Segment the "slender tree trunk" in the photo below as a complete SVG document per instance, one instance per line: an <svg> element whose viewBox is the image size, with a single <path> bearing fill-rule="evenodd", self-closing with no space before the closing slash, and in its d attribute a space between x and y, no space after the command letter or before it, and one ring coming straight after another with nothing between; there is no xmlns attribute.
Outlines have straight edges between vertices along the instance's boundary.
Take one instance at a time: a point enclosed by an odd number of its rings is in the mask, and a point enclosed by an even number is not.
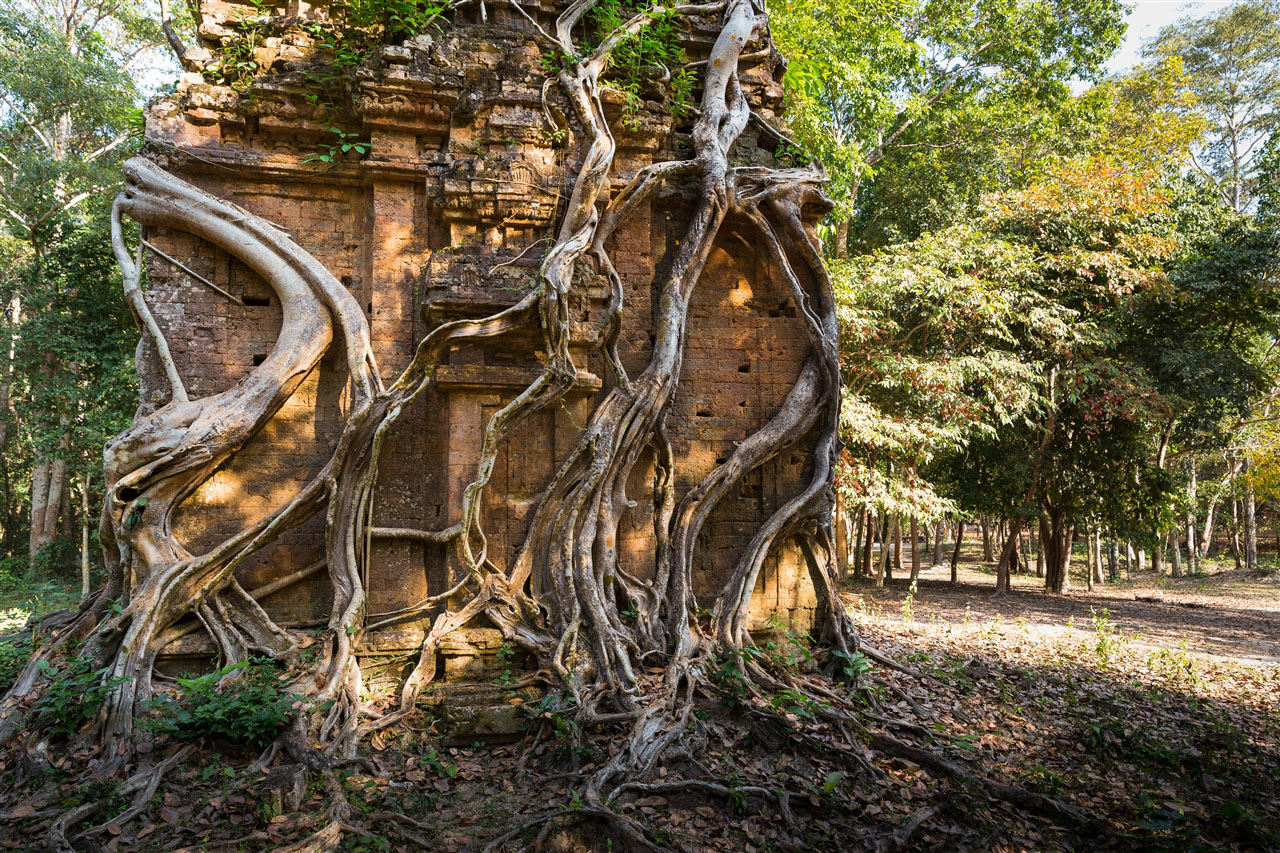
<svg viewBox="0 0 1280 853"><path fill-rule="evenodd" d="M849 544L846 523L847 516L845 502L845 494L837 488L834 505L834 517L833 521L836 549L836 560L839 579L845 580L848 575L848 566Z"/></svg>
<svg viewBox="0 0 1280 853"><path fill-rule="evenodd" d="M1094 587L1094 576L1095 554L1094 539L1091 528L1086 525L1086 591L1092 591Z"/></svg>
<svg viewBox="0 0 1280 853"><path fill-rule="evenodd" d="M1108 573L1111 581L1115 582L1119 581L1119 574L1118 543L1113 537L1109 537L1107 552L1108 568Z"/></svg>
<svg viewBox="0 0 1280 853"><path fill-rule="evenodd" d="M1242 465L1242 470L1245 476L1244 524L1245 540L1245 567L1247 571L1254 572L1258 569L1257 547L1256 503L1254 491L1248 477L1249 469L1247 458Z"/></svg>
<svg viewBox="0 0 1280 853"><path fill-rule="evenodd" d="M1037 532L1036 561L1036 576L1042 579L1046 577L1047 570L1044 529L1043 516L1041 516Z"/></svg>
<svg viewBox="0 0 1280 853"><path fill-rule="evenodd" d="M1239 462L1232 462L1229 467L1228 473L1219 484L1208 507L1202 534L1199 541L1202 556L1210 557L1219 553L1214 544L1214 530L1217 508L1226 489L1235 479L1239 470Z"/></svg>
<svg viewBox="0 0 1280 853"><path fill-rule="evenodd" d="M842 260L848 258L848 236L850 223L848 217L843 217L836 222L836 244L835 249L837 258Z"/></svg>
<svg viewBox="0 0 1280 853"><path fill-rule="evenodd" d="M90 471L86 471L83 478L81 494L81 552L80 557L81 595L82 599L87 597L90 592L90 559L89 555L90 537L90 503L89 499L90 477Z"/></svg>
<svg viewBox="0 0 1280 853"><path fill-rule="evenodd" d="M1017 558L1017 548L1020 541L1021 517L1016 515L1009 523L1010 528L1001 549L999 561L997 568L996 595L1002 595L1008 593L1011 589L1010 574L1016 568Z"/></svg>
<svg viewBox="0 0 1280 853"><path fill-rule="evenodd" d="M861 562L862 548L862 539L864 534L865 516L865 512L859 509L856 513L856 522L851 543L851 552L847 556L847 560L851 558L853 565L855 578L861 576L862 560Z"/></svg>
<svg viewBox="0 0 1280 853"><path fill-rule="evenodd" d="M981 518L981 529L983 544L983 562L992 562L994 559L990 527L986 518Z"/></svg>
<svg viewBox="0 0 1280 853"><path fill-rule="evenodd" d="M1199 554L1196 536L1196 521L1197 479L1197 467L1193 458L1188 458L1188 470L1189 474L1188 495L1189 502L1185 520L1186 527L1188 565L1188 572L1192 575L1198 574L1198 564Z"/></svg>
<svg viewBox="0 0 1280 853"><path fill-rule="evenodd" d="M1239 571L1242 567L1240 533L1240 501L1233 497L1231 502L1232 510L1232 520L1229 541L1229 545L1234 561L1235 570Z"/></svg>
<svg viewBox="0 0 1280 853"><path fill-rule="evenodd" d="M1183 574L1180 543L1175 529L1168 534L1168 543L1171 550L1171 577L1176 578L1181 578Z"/></svg>
<svg viewBox="0 0 1280 853"><path fill-rule="evenodd" d="M954 548L953 548L950 567L951 571L951 583L955 585L958 581L958 562L965 530L966 522L962 519L958 522Z"/></svg>
<svg viewBox="0 0 1280 853"><path fill-rule="evenodd" d="M865 515L865 540L861 563L863 577L868 578L872 576L872 569L873 547L876 527L874 514L871 509L867 509Z"/></svg>
<svg viewBox="0 0 1280 853"><path fill-rule="evenodd" d="M946 527L946 522L940 519L935 523L934 540L931 556L932 565L937 565L941 563L945 537Z"/></svg>
<svg viewBox="0 0 1280 853"><path fill-rule="evenodd" d="M918 579L921 562L918 520L916 516L912 515L910 522L911 560L910 582L915 583Z"/></svg>
<svg viewBox="0 0 1280 853"><path fill-rule="evenodd" d="M1137 571L1141 572L1145 570L1146 556L1145 548L1138 548L1136 552L1136 563Z"/></svg>
<svg viewBox="0 0 1280 853"><path fill-rule="evenodd" d="M1104 553L1103 530L1101 526L1097 526L1094 531L1095 548L1096 570L1095 583L1102 585L1106 583L1107 577L1104 568Z"/></svg>
<svg viewBox="0 0 1280 853"><path fill-rule="evenodd" d="M900 578L903 567L902 561L903 541L903 533L900 515L895 515L893 522L893 562L888 574L888 579L893 580L893 571L897 571Z"/></svg>
<svg viewBox="0 0 1280 853"><path fill-rule="evenodd" d="M889 571L889 535L892 522L891 516L886 515L883 525L883 532L880 538L880 554L877 562L876 587L883 587Z"/></svg>

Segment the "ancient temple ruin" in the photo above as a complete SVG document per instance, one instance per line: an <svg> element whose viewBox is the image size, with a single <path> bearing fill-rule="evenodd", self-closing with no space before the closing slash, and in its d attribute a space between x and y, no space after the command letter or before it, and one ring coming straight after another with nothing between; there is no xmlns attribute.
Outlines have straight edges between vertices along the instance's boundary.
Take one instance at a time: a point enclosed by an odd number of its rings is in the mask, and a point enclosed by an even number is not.
<svg viewBox="0 0 1280 853"><path fill-rule="evenodd" d="M317 99L311 66L316 41L301 24L326 10L293 0L272 8L203 0L199 47L187 55L199 64L242 36L247 18L272 14L251 54L261 74L251 87L232 87L195 71L148 110L145 156L177 176L278 226L337 277L366 311L381 379L392 383L427 333L449 319L488 316L527 294L572 181L574 150L543 109L546 69L534 25L509 4L463 4L430 33L379 49L356 70L347 111ZM539 375L541 334L533 323L526 331L450 348L430 388L394 425L383 448L369 515L365 580L370 615L390 613L450 588L461 573L449 546L430 535L458 522L463 490L474 478L486 421ZM692 297L679 385L664 427L678 470L677 496L692 488L778 411L800 372L811 344L793 298L756 238L730 220L722 228ZM279 300L257 275L222 249L184 232L146 228L147 300L192 398L227 390L269 356L282 322ZM338 343L262 430L182 505L174 533L195 552L227 537L289 500L324 464L342 430L350 391ZM514 558L539 497L576 441L609 379L601 357L598 322L610 299L610 283L598 272L594 283L573 294L571 350L579 372L569 393L529 417L500 451L482 504L488 561L501 570ZM618 354L633 374L647 364L655 338L651 282L676 248L697 188L673 185L628 219L607 244L624 286ZM697 543L693 576L699 605L709 607L757 527L803 485L818 429L751 473L716 506ZM271 593L271 582L318 564L324 553L323 511L244 562L236 577L286 627L325 619L333 597L324 571ZM604 91L618 149L612 176L615 193L643 165L688 156L692 116L676 120L652 92L626 117L622 94ZM733 148L733 163L775 165L783 61L770 49L741 68L741 85L756 116ZM752 620L812 623L816 596L799 547L785 538L773 548L754 594ZM655 572L655 476L652 446L634 469L618 537L619 569L643 580ZM447 676L465 681L502 640L481 622L441 648ZM144 411L164 404L168 387L151 343L139 346ZM425 630L420 620L365 637L369 652L416 650ZM707 56L717 30L693 19L684 49L693 63ZM548 27L562 2L532 0L522 10ZM170 646L171 653L197 650L197 634Z"/></svg>

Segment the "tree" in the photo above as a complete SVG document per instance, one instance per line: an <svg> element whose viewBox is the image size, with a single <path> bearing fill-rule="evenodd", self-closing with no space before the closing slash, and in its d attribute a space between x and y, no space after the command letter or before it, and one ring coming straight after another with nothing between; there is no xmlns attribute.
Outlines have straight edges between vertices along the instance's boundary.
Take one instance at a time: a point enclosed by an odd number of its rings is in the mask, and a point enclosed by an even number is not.
<svg viewBox="0 0 1280 853"><path fill-rule="evenodd" d="M1280 122L1280 6L1273 0L1238 0L1220 11L1201 17L1187 17L1163 29L1144 52L1151 57L1178 57L1185 67L1196 96L1195 110L1205 115L1210 127L1209 138L1192 159L1197 170L1213 183L1225 204L1237 212L1246 211L1257 194L1258 158L1261 148Z"/></svg>
<svg viewBox="0 0 1280 853"><path fill-rule="evenodd" d="M95 282L66 280L67 265L49 260L53 251L93 220L92 202L98 201L96 215L101 216L101 199L120 183L119 164L137 138L139 93L130 70L146 61L161 38L159 25L143 13L141 2L92 2L16 3L0 11L0 210L4 227L20 247L5 279L6 337L22 334L22 327L36 336L26 346L37 348L42 332L58 321L41 319L50 282L60 281L68 293L94 287ZM34 411L26 433L31 441L28 550L32 557L55 538L69 488L72 457L92 434L75 433L74 401L52 391L65 376L94 372L103 366L61 360L64 353L44 348L30 376L41 378L29 386L51 408ZM14 366L9 355L25 348L20 342L7 346L0 384L0 403L13 405ZM0 455L8 460L13 433L7 426L0 434ZM97 248L80 241L78 252L100 253L106 244L99 229ZM12 525L6 525L6 548L14 548ZM14 501L11 489L7 503L12 512Z"/></svg>
<svg viewBox="0 0 1280 853"><path fill-rule="evenodd" d="M866 6L830 0L805 0L771 9L780 47L790 59L787 81L791 100L788 119L799 144L829 170L837 224L836 255L844 257L850 216L871 215L877 201L862 198L863 183L904 151L953 155L955 163L971 156L975 138L987 149L1000 140L1025 137L1027 127L1042 120L1027 117L1068 99L1067 82L1074 78L1092 79L1119 44L1124 31L1122 4L1108 0L1055 0L1048 2L973 0L951 3L898 0ZM975 192L958 175L949 185L962 196ZM977 158L980 169L995 161Z"/></svg>

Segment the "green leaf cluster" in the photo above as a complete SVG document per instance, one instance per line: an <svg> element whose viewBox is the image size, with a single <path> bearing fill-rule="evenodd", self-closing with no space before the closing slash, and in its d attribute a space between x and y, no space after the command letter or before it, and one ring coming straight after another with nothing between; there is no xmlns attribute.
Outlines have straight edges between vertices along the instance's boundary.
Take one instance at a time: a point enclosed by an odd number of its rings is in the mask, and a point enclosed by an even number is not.
<svg viewBox="0 0 1280 853"><path fill-rule="evenodd" d="M184 741L206 738L219 739L258 748L266 746L294 719L299 698L281 689L278 670L271 659L255 657L198 677L177 679L179 694L160 696L153 704L154 715L146 723L153 731Z"/></svg>

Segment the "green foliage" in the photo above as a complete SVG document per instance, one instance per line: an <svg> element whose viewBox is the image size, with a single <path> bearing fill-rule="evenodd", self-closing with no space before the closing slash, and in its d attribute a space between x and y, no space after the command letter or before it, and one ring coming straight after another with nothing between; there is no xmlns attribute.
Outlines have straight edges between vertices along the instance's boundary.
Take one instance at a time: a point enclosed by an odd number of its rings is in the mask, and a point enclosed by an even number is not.
<svg viewBox="0 0 1280 853"><path fill-rule="evenodd" d="M716 684L718 697L730 709L740 710L746 707L754 691L746 672L746 664L751 661L759 663L765 659L764 652L755 646L747 646L742 649L731 652L722 660L713 661L714 668L712 678Z"/></svg>
<svg viewBox="0 0 1280 853"><path fill-rule="evenodd" d="M612 49L603 81L624 95L623 123L633 127L638 126L640 112L646 92L663 100L672 116L678 120L688 114L692 106L691 96L696 80L695 74L682 67L688 62L682 44L685 31L683 16L671 8L655 6L645 10L650 19L635 33L621 38ZM618 0L602 0L587 13L587 24L593 29L597 45L625 25L637 13Z"/></svg>
<svg viewBox="0 0 1280 853"><path fill-rule="evenodd" d="M827 703L810 696L803 692L789 688L784 689L769 696L770 705L781 712L793 715L804 721L814 721L820 713L828 707Z"/></svg>
<svg viewBox="0 0 1280 853"><path fill-rule="evenodd" d="M425 749L417 761L419 767L430 770L442 778L455 778L459 770L458 765L446 762L433 745Z"/></svg>
<svg viewBox="0 0 1280 853"><path fill-rule="evenodd" d="M92 661L82 657L69 657L56 667L43 660L40 665L48 680L33 710L37 727L48 730L51 735L72 736L94 718L108 694L116 687L130 680L126 676L110 677L110 668L94 670Z"/></svg>
<svg viewBox="0 0 1280 853"><path fill-rule="evenodd" d="M833 649L830 653L837 664L839 674L850 684L856 687L861 676L872 669L871 661L867 656L860 652L847 653L839 649Z"/></svg>
<svg viewBox="0 0 1280 853"><path fill-rule="evenodd" d="M1280 124L1280 38L1280 6L1270 0L1239 0L1208 15L1184 18L1162 29L1145 51L1148 56L1177 58L1184 64L1196 101L1187 108L1206 116L1209 132L1196 161L1200 172L1210 178L1224 205L1239 213L1247 210L1257 190L1259 162L1255 155Z"/></svg>
<svg viewBox="0 0 1280 853"><path fill-rule="evenodd" d="M162 695L152 704L155 715L147 723L153 730L179 740L194 740L202 738L218 738L259 748L271 742L294 717L298 696L281 691L277 668L269 659L255 658L198 677L178 679L179 695Z"/></svg>
<svg viewBox="0 0 1280 853"><path fill-rule="evenodd" d="M32 639L29 633L14 635L0 636L0 695L11 687L29 660L34 650Z"/></svg>
<svg viewBox="0 0 1280 853"><path fill-rule="evenodd" d="M1023 782L1033 789L1048 794L1055 794L1062 788L1064 781L1061 776L1040 764L1037 764L1023 772Z"/></svg>
<svg viewBox="0 0 1280 853"><path fill-rule="evenodd" d="M950 3L899 0L855 5L837 0L798 0L772 7L770 21L779 50L787 57L788 121L796 139L829 170L837 218L920 215L918 228L951 224L1023 160L1021 148L1031 149L1055 133L1053 112L1067 97L1071 78L1093 79L1119 43L1124 30L1122 4L1113 0L1058 0L1049 4L1027 0L966 0ZM881 176L906 152L915 161L906 174L889 180L898 187L887 192ZM907 199L907 204L877 203L884 198Z"/></svg>
<svg viewBox="0 0 1280 853"><path fill-rule="evenodd" d="M303 162L320 162L331 166L350 153L355 153L359 158L367 155L370 149L370 143L359 141L359 134L354 132L345 132L335 127L328 130L337 135L337 139L321 150L304 158Z"/></svg>

